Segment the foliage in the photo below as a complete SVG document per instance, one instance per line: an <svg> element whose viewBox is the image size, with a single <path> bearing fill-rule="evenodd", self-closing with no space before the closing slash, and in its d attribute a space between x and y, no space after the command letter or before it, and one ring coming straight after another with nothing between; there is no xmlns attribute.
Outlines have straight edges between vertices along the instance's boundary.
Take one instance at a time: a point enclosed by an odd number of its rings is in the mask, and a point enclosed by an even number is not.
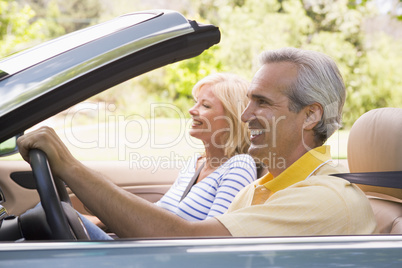
<svg viewBox="0 0 402 268"><path fill-rule="evenodd" d="M212 47L197 57L170 65L165 68L164 85L166 85L164 92L167 97L173 100L175 105L186 104L182 109L187 110L192 103L187 100L193 100L192 91L193 86L200 80L211 73L221 72L225 71L221 61L218 61L214 54L217 52L217 47Z"/></svg>
<svg viewBox="0 0 402 268"><path fill-rule="evenodd" d="M59 9L62 10L59 22L67 32L71 32L97 23L102 10L99 0L70 0L68 1L60 0L56 3L58 3Z"/></svg>
<svg viewBox="0 0 402 268"><path fill-rule="evenodd" d="M360 68L354 68L354 79L348 89L348 100L345 109L345 114L351 118L345 118L345 121L352 123L360 115L372 109L380 107L402 107L402 77L401 73L402 55L402 40L396 42L389 37L383 34L375 34L367 41L365 62L360 65Z"/></svg>
<svg viewBox="0 0 402 268"><path fill-rule="evenodd" d="M163 68L152 71L137 78L126 82L93 97L92 100L97 101L105 101L114 103L116 107L115 114L133 115L145 117L149 117L153 115L157 117L171 117L182 118L188 116L187 110L193 105L192 88L197 81L211 73L225 71L222 64L216 60L215 53L218 47L214 47L196 57L168 65ZM124 99L119 97L124 95Z"/></svg>
<svg viewBox="0 0 402 268"><path fill-rule="evenodd" d="M22 0L20 1L32 7L32 8L37 13L35 18L45 20L49 30L48 37L53 38L63 34L78 30L97 23L100 16L103 10L100 0L71 0L67 1L61 0Z"/></svg>
<svg viewBox="0 0 402 268"><path fill-rule="evenodd" d="M263 50L289 46L320 51L331 56L337 63L344 77L347 88L347 97L343 119L345 126L349 126L363 113L374 108L386 106L402 106L401 95L402 89L400 68L402 61L401 51L402 51L401 41L387 36L378 37L376 33L367 33L364 28L365 22L371 19L377 15L377 7L373 1L323 0L268 0L264 1L254 0L237 1L231 0L218 0L214 1L202 0L200 8L200 14L205 14L207 20L213 21L220 26L222 33L222 40L219 45L220 51L216 52L216 57L233 72L238 73L250 78L259 66L256 60ZM205 9L211 9L211 13L206 12Z"/></svg>
<svg viewBox="0 0 402 268"><path fill-rule="evenodd" d="M391 6L389 10L390 15L396 17L397 19L402 21L402 0L387 0L389 1Z"/></svg>
<svg viewBox="0 0 402 268"><path fill-rule="evenodd" d="M191 90L194 84L200 79L213 72L234 72L250 80L259 66L258 55L264 50L288 46L320 51L330 55L337 63L343 75L347 89L347 96L343 119L345 126L349 126L362 114L371 109L386 106L402 107L402 22L394 18L402 18L402 0L255 0L180 0L172 1L118 0L111 2L104 0L21 0L17 2L30 4L31 8L13 1L0 0L0 54L4 55L14 51L22 44L36 40L54 37L124 13L142 9L167 7L179 10L187 16L202 23L211 23L219 26L222 34L221 43L213 47L197 57L158 69L106 92L94 97L95 100L106 100L114 104L116 111L128 114L139 114L148 118L152 113L149 104L175 104L185 115L192 102ZM392 27L367 30L366 24L375 24L377 18L385 16L388 22L392 21ZM159 109L156 116L171 116L178 113L170 109ZM383 13L379 14L378 1L382 1L380 7Z"/></svg>
<svg viewBox="0 0 402 268"><path fill-rule="evenodd" d="M97 22L97 19L100 15L102 8L98 0L73 0L69 1L53 0L24 0L18 1L0 0L0 56L2 57L31 46L44 40L56 37L69 32L77 30Z"/></svg>
<svg viewBox="0 0 402 268"><path fill-rule="evenodd" d="M27 5L22 6L15 2L4 0L0 0L0 57L4 57L10 54L32 45L45 37L45 29L44 21L40 20L31 23L30 21L35 15L34 11Z"/></svg>

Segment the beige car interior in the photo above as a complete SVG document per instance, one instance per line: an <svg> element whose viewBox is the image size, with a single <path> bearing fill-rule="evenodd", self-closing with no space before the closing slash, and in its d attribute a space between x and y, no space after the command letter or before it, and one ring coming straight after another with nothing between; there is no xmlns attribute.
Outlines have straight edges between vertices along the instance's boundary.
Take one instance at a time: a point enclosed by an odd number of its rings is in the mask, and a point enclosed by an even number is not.
<svg viewBox="0 0 402 268"><path fill-rule="evenodd" d="M128 169L128 163L123 161L121 162L85 162L86 165L93 169L100 171L108 177L114 183L124 189L151 202L156 202L166 193L177 177L179 172L179 168L172 164L171 166L176 168L164 169L149 165L147 168L129 167ZM102 222L88 210L76 196L70 192L70 199L75 209L101 228L107 232L111 233Z"/></svg>
<svg viewBox="0 0 402 268"><path fill-rule="evenodd" d="M355 123L351 129L348 142L348 162L350 173L369 172L402 171L402 108L380 108L368 112L361 116ZM402 234L402 189L397 189L385 187L380 187L364 185L358 185L368 196L377 220L377 228L379 233L384 234Z"/></svg>
<svg viewBox="0 0 402 268"><path fill-rule="evenodd" d="M369 112L361 116L355 123L350 132L348 147L348 165L351 172L370 172L393 171L402 171L402 108L381 108ZM151 202L158 201L169 188L176 178L180 168L175 165L171 168L157 169L153 166L146 168L129 167L128 163L123 161L107 161L101 162L89 161L84 163L88 166L104 174L112 180L115 184L132 193L142 197ZM378 232L382 234L402 234L402 189L359 185L369 198L378 222ZM10 177L13 172L30 171L29 165L23 161L0 161L0 187L5 195L5 200L2 204L7 210L9 214L19 215L39 203L39 198L36 190L23 188L13 181ZM78 199L75 195L70 192L70 197L75 208L93 222L107 231L105 227Z"/></svg>
<svg viewBox="0 0 402 268"><path fill-rule="evenodd" d="M155 166L150 165L146 168L130 167L128 163L124 161L103 161L99 162L92 161L88 161L83 163L93 169L98 171L106 176L117 185L130 192L152 202L159 200L170 187L176 178L179 172L179 168L172 164L172 168L166 169L156 169ZM0 187L5 194L4 199L6 200L2 204L7 210L8 214L13 215L19 215L36 205L40 201L38 193L35 189L29 189L22 187L16 183L10 178L12 173L17 171L20 172L31 170L30 166L24 161L0 161ZM71 201L75 209L88 218L96 224L105 229L104 225L90 212L74 194L69 191Z"/></svg>

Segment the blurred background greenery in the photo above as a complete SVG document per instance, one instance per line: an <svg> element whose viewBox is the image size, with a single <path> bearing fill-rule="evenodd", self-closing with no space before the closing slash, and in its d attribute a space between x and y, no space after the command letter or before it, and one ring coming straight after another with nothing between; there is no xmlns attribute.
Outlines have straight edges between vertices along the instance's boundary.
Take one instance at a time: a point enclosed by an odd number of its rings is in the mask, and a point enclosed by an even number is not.
<svg viewBox="0 0 402 268"><path fill-rule="evenodd" d="M186 114L192 104L191 87L201 78L213 72L234 72L250 80L259 66L258 56L263 50L289 46L320 51L330 55L338 64L344 77L347 88L347 99L344 110L343 124L346 132L357 118L367 111L379 107L402 107L402 0L225 0L116 0L112 1L100 0L22 0L16 1L0 0L0 58L50 39L101 22L126 13L150 9L173 9L182 13L188 18L203 23L211 23L219 26L222 33L221 43L197 57L161 68L148 73L136 79L130 80L93 97L89 101L113 104L113 114L138 115L148 119L151 115L159 118L179 116L174 109L150 109L150 103L166 103L173 104ZM341 154L346 155L345 149L341 149Z"/></svg>
<svg viewBox="0 0 402 268"><path fill-rule="evenodd" d="M147 9L166 8L178 10L191 19L204 23L212 23L220 27L222 34L222 40L220 44L205 52L201 56L156 70L140 78L123 84L93 98L115 104L117 113L130 114L134 113L149 117L151 111L146 105L151 102L161 102L172 103L186 111L192 104L191 90L196 81L212 72L221 71L235 72L250 80L258 67L258 56L263 50L287 46L292 46L321 51L333 57L339 65L346 82L348 92L343 121L347 128L363 113L374 108L387 106L402 107L402 0L339 0L335 1L325 0L174 0L166 1L144 0L119 0L115 1L95 0L24 0L16 1L0 0L0 56L2 57L45 40L104 21L125 13ZM175 112L161 111L156 116L175 116ZM124 93L116 94L117 89Z"/></svg>

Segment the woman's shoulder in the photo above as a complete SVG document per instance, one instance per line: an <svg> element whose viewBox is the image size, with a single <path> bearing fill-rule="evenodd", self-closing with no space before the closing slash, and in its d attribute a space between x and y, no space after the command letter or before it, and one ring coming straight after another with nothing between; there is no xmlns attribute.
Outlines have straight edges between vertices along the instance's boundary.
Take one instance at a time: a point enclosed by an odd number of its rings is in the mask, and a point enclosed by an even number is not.
<svg viewBox="0 0 402 268"><path fill-rule="evenodd" d="M181 165L179 175L182 174L194 173L196 171L197 163L199 160L201 156L201 154L197 153L186 159L178 163L176 163Z"/></svg>
<svg viewBox="0 0 402 268"><path fill-rule="evenodd" d="M233 156L225 163L226 165L233 167L239 167L248 168L251 166L255 168L256 165L254 159L248 154L238 154Z"/></svg>
<svg viewBox="0 0 402 268"><path fill-rule="evenodd" d="M226 178L232 179L236 177L236 180L241 180L243 179L249 182L254 181L257 176L257 172L256 163L250 155L246 154L239 154L232 157L222 165L220 171L222 181ZM231 174L228 178L226 174Z"/></svg>
<svg viewBox="0 0 402 268"><path fill-rule="evenodd" d="M254 162L253 158L248 154L237 154L235 155L230 158L229 158L228 162L231 161L239 161L250 162Z"/></svg>

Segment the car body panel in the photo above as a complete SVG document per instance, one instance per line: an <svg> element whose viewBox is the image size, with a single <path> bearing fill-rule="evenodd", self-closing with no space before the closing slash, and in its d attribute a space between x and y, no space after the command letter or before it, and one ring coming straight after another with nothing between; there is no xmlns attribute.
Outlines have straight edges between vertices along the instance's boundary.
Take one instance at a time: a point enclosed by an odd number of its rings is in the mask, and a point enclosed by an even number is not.
<svg viewBox="0 0 402 268"><path fill-rule="evenodd" d="M61 242L43 243L17 243L10 245L0 245L0 256L2 264L8 267L26 267L27 265L37 267L52 267L57 266L61 263L66 266L83 267L93 266L103 267L188 267L194 265L198 267L336 267L400 267L402 242L401 237L366 236L348 237L334 237L258 238L225 238L187 239L114 241L108 242L77 242L65 243Z"/></svg>

